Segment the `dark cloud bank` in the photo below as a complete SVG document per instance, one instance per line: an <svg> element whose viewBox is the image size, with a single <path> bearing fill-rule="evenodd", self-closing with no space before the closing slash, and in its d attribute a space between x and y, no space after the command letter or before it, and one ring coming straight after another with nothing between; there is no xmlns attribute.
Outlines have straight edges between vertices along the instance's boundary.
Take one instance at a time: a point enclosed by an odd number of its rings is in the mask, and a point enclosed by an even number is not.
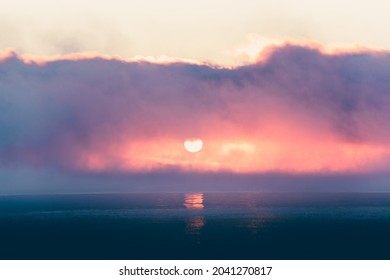
<svg viewBox="0 0 390 280"><path fill-rule="evenodd" d="M387 147L390 139L390 54L386 52L366 52L326 54L312 48L288 45L274 49L258 63L230 69L184 63L159 64L144 62L132 62L100 58L72 59L60 59L42 64L31 62L27 63L15 54L5 56L0 63L0 178L1 182L0 193L11 193L21 191L32 192L36 190L65 192L69 191L178 190L198 189L213 190L295 189L338 190L387 190L387 173L380 169L372 171L368 174L297 174L283 175L276 172L268 174L195 173L184 173L179 170L164 170L152 171L141 174L131 171L127 173L119 172L113 168L96 174L78 170L73 163L78 154L89 147L103 147L109 143L120 143L125 136L133 142L162 137L185 137L191 134L217 136L225 133L221 126L231 133L258 134L275 120L311 134L329 136L344 142L357 143Z"/></svg>

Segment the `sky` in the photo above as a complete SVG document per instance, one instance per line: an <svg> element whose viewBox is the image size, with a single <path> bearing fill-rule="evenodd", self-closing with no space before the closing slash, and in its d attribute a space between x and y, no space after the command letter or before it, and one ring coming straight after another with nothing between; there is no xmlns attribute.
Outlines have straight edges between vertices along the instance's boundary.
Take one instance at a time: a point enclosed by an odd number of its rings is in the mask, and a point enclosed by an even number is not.
<svg viewBox="0 0 390 280"><path fill-rule="evenodd" d="M162 1L150 0L106 0L98 1L86 0L78 1L60 0L56 1L42 0L31 1L23 0L15 0L2 3L0 13L0 49L12 48L19 53L45 56L50 55L60 55L78 52L96 52L130 58L137 56L148 56L156 58L163 56L187 58L219 64L228 65L245 63L249 55L257 52L266 44L271 42L298 41L312 41L334 48L354 47L359 46L382 49L390 49L390 33L388 17L389 3L384 0L358 1L354 0L338 1L334 0L324 1L300 0L293 1L283 0L270 1L260 0L215 0L211 1L203 0L193 1L171 0Z"/></svg>
<svg viewBox="0 0 390 280"><path fill-rule="evenodd" d="M14 1L4 4L0 13L0 162L1 194L31 192L176 190L199 189L238 190L264 188L268 190L297 189L334 190L385 190L390 172L390 35L390 23L386 18L386 1L345 1L341 4L334 1L213 1L115 1ZM184 147L184 140L194 138L203 139L203 149L196 153L189 153Z"/></svg>

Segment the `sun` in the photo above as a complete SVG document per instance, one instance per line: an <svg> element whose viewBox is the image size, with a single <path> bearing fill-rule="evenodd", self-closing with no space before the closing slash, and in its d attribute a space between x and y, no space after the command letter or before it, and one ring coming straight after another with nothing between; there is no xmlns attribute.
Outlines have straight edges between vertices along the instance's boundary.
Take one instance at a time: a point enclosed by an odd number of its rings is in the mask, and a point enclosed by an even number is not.
<svg viewBox="0 0 390 280"><path fill-rule="evenodd" d="M187 151L191 153L195 153L201 151L201 150L203 146L203 142L201 139L197 138L193 138L191 139L186 139L184 143L184 147Z"/></svg>

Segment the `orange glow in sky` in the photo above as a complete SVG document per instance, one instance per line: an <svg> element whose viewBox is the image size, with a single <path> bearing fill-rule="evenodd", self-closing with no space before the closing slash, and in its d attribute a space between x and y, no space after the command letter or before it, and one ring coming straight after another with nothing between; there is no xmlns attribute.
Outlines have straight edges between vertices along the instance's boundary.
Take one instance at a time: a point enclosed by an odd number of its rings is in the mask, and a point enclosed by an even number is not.
<svg viewBox="0 0 390 280"><path fill-rule="evenodd" d="M78 167L85 170L94 171L116 170L125 171L147 171L173 168L188 171L229 171L243 173L275 171L294 172L319 172L368 171L372 168L377 168L384 164L388 148L384 146L364 144L305 141L300 142L280 141L273 141L257 139L226 140L216 139L208 139L201 153L190 153L185 150L181 141L172 139L162 139L150 142L146 141L125 144L114 148L109 148L105 151L83 152L78 161Z"/></svg>

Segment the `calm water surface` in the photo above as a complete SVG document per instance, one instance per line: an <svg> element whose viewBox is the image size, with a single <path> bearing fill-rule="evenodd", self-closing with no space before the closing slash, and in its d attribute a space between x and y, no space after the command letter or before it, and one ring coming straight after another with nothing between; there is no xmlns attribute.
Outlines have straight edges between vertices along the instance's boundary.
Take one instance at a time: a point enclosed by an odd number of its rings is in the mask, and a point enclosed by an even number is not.
<svg viewBox="0 0 390 280"><path fill-rule="evenodd" d="M390 194L378 193L166 193L162 194L89 194L33 196L0 196L0 259L7 259L390 259Z"/></svg>

